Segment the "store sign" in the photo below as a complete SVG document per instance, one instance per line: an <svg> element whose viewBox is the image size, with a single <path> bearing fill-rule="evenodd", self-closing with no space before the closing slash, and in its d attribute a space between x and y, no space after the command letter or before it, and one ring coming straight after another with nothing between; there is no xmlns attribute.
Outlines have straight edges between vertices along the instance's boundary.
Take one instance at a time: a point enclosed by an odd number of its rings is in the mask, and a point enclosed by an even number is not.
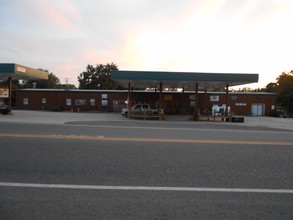
<svg viewBox="0 0 293 220"><path fill-rule="evenodd" d="M9 89L5 88L0 88L0 98L9 98Z"/></svg>
<svg viewBox="0 0 293 220"><path fill-rule="evenodd" d="M210 96L210 101L213 102L219 101L219 96L215 95L214 96Z"/></svg>
<svg viewBox="0 0 293 220"><path fill-rule="evenodd" d="M17 66L16 70L19 72L25 73L26 71L27 70L23 67Z"/></svg>
<svg viewBox="0 0 293 220"><path fill-rule="evenodd" d="M246 106L248 104L246 103L235 103L236 106Z"/></svg>
<svg viewBox="0 0 293 220"><path fill-rule="evenodd" d="M108 94L102 94L102 99L107 99L108 98Z"/></svg>

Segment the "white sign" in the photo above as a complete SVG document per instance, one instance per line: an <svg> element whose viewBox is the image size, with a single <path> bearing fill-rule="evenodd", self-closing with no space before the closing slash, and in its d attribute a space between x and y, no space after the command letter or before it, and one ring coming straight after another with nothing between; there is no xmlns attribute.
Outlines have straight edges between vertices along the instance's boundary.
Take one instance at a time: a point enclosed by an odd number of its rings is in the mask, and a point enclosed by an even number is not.
<svg viewBox="0 0 293 220"><path fill-rule="evenodd" d="M215 95L214 96L210 96L210 100L211 102L215 101L219 101L219 96Z"/></svg>
<svg viewBox="0 0 293 220"><path fill-rule="evenodd" d="M189 98L191 100L195 100L195 95L190 95Z"/></svg>
<svg viewBox="0 0 293 220"><path fill-rule="evenodd" d="M16 70L19 72L21 72L25 73L26 71L27 70L23 67L21 67L17 66Z"/></svg>
<svg viewBox="0 0 293 220"><path fill-rule="evenodd" d="M236 106L246 106L248 104L246 103L235 103Z"/></svg>
<svg viewBox="0 0 293 220"><path fill-rule="evenodd" d="M102 99L107 99L108 97L108 95L106 94L102 94Z"/></svg>
<svg viewBox="0 0 293 220"><path fill-rule="evenodd" d="M0 88L0 98L9 98L9 89L5 88Z"/></svg>

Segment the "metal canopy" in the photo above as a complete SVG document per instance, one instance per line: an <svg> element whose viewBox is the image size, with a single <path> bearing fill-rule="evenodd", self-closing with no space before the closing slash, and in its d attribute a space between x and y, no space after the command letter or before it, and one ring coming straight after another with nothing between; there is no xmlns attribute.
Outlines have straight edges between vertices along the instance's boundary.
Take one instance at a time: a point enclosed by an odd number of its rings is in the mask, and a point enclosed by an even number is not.
<svg viewBox="0 0 293 220"><path fill-rule="evenodd" d="M36 79L38 80L43 79L47 80L48 78L48 73L44 71L39 70L27 67L22 65L10 63L0 63L0 79L2 79L7 80L10 76L12 80L27 79Z"/></svg>
<svg viewBox="0 0 293 220"><path fill-rule="evenodd" d="M112 71L112 79L119 84L125 88L127 88L129 83L135 88L145 89L146 88L153 88L158 87L161 82L164 88L182 88L187 89L194 90L196 82L198 85L199 89L212 88L224 88L227 84L230 86L234 86L241 85L258 82L258 74L251 74L223 73L214 73L192 72L173 72L151 71Z"/></svg>

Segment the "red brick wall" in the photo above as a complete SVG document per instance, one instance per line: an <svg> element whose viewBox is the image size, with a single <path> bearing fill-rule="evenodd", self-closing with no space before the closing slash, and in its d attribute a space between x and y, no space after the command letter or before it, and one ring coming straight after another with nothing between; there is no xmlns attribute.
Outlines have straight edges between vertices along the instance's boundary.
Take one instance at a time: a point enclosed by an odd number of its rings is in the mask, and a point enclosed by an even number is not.
<svg viewBox="0 0 293 220"><path fill-rule="evenodd" d="M33 89L29 90L19 90L16 94L16 109L45 110L78 111L90 111L113 110L113 101L116 100L120 101L127 100L128 95L128 91L117 91L71 90L48 90ZM239 115L248 115L252 113L252 104L260 104L264 106L264 115L270 115L272 106L276 106L276 95L269 93L229 93L228 98L228 105L233 113ZM172 92L164 92L163 95L165 112L174 114L191 114L195 109L189 105L193 102L195 97L195 93L189 92L184 93L180 92L176 93ZM205 109L211 110L212 105L222 105L226 103L226 93L207 93L199 92L198 97L198 104L201 111ZM140 102L154 105L158 105L159 101L159 92L135 92L130 95L133 104ZM76 100L85 100L85 105L77 105ZM102 105L102 100L108 100L108 106L104 107ZM71 106L66 106L66 99L71 98ZM91 107L90 100L95 98L95 105ZM23 100L24 98L28 98L28 105L24 105ZM219 98L218 100L211 101L211 96L215 96ZM42 98L46 98L46 103L42 104ZM104 98L101 97L104 93Z"/></svg>

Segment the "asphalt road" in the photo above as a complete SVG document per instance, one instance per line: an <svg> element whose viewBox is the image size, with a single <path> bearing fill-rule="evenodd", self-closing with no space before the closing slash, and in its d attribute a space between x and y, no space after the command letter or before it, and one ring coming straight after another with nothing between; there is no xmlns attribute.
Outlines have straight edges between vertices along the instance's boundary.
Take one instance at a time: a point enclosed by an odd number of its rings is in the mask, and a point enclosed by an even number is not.
<svg viewBox="0 0 293 220"><path fill-rule="evenodd" d="M0 219L293 219L293 131L268 128L257 128L217 124L204 124L127 120L117 121L73 121L62 124L0 122Z"/></svg>

